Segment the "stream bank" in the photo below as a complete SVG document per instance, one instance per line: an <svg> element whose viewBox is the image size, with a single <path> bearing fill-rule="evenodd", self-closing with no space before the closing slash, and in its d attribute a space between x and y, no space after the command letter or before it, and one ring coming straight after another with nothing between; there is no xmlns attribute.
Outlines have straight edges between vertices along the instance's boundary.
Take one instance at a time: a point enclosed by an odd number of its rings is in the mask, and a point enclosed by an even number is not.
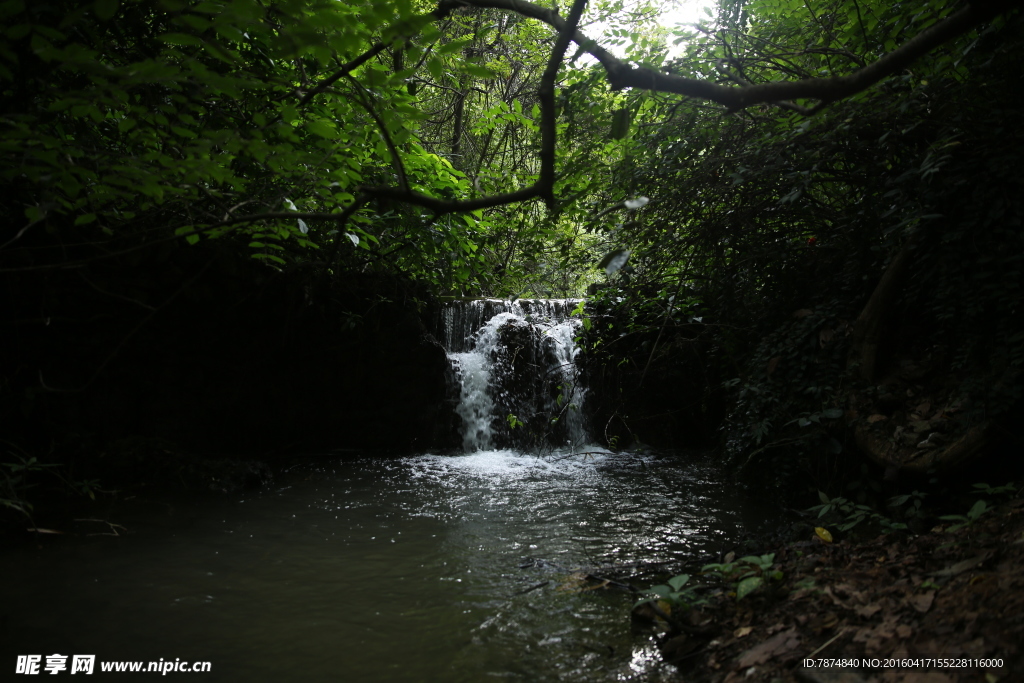
<svg viewBox="0 0 1024 683"><path fill-rule="evenodd" d="M821 683L989 683L1024 679L1024 503L1019 496L960 528L947 521L918 536L893 532L865 540L823 541L807 523L798 540L764 550L774 556L770 571L782 572L780 581L767 578L765 587L739 600L724 591L711 596L705 603L677 618L658 646L666 660L676 663L687 683L735 683L742 681ZM929 665L928 659L953 659L948 666ZM823 662L832 659L857 660L854 665ZM980 666L975 660L987 660L991 665ZM815 666L807 666L807 658L815 658Z"/></svg>

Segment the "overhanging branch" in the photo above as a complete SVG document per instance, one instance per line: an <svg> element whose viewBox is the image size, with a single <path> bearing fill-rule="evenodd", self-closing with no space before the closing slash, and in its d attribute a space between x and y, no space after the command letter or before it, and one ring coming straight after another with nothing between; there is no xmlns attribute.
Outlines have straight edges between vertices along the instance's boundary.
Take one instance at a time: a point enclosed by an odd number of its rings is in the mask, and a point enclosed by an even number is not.
<svg viewBox="0 0 1024 683"><path fill-rule="evenodd" d="M440 214L472 211L542 197L550 209L554 206L555 154L555 129L554 80L568 44L573 41L601 64L613 89L634 88L681 95L725 105L730 111L737 111L759 104L772 104L810 116L829 104L855 94L904 69L921 56L1013 7L1009 1L975 2L925 30L893 51L845 76L754 84L738 79L737 85L727 85L665 73L646 67L637 67L620 60L576 28L587 0L576 0L566 19L556 11L522 0L442 0L430 15L436 20L446 16L459 6L498 9L544 22L559 32L538 92L541 108L541 172L536 183L516 191L470 200L437 199L404 187L360 187L364 197L394 200L424 207ZM350 62L303 97L304 103L387 47L380 43ZM791 102L798 99L819 101L814 107L805 107Z"/></svg>
<svg viewBox="0 0 1024 683"><path fill-rule="evenodd" d="M1011 3L1001 2L980 3L975 2L929 28L878 60L845 76L832 78L817 78L752 85L731 86L659 72L647 67L635 67L617 58L578 31L574 31L572 40L602 64L613 89L633 88L678 94L716 102L736 111L758 104L772 104L795 99L815 99L825 103L833 102L850 96L905 68L914 61L940 45L961 35L1010 8ZM555 12L522 0L463 0L466 4L509 11L547 23L561 32L568 23ZM811 114L821 106L803 110Z"/></svg>

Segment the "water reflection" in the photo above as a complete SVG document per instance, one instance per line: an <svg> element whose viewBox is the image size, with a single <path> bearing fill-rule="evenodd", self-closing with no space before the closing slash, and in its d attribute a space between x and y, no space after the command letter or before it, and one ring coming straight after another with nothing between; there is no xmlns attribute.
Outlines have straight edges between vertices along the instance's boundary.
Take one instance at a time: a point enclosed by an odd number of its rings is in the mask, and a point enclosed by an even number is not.
<svg viewBox="0 0 1024 683"><path fill-rule="evenodd" d="M232 499L139 501L113 509L110 519L131 529L129 537L41 539L40 547L0 559L5 585L22 587L4 606L2 661L12 664L14 654L96 654L98 660L175 658L212 661L213 669L203 680L478 681L491 676L509 680L671 680L674 673L659 662L648 637L629 634L630 595L606 590L578 591L566 577L574 570L668 560L716 552L740 531L742 516L765 517L724 487L713 467L704 459L612 453L536 456L506 450L455 456L424 455L398 460L370 459L296 467L274 489Z"/></svg>

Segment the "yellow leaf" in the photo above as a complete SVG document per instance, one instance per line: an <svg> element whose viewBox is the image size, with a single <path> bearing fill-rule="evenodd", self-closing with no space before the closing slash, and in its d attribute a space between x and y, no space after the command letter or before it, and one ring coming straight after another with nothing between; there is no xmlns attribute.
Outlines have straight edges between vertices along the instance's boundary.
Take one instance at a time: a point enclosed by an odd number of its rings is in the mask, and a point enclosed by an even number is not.
<svg viewBox="0 0 1024 683"><path fill-rule="evenodd" d="M826 529L822 527L816 527L815 530L816 535L823 541L830 544L833 540L831 533Z"/></svg>

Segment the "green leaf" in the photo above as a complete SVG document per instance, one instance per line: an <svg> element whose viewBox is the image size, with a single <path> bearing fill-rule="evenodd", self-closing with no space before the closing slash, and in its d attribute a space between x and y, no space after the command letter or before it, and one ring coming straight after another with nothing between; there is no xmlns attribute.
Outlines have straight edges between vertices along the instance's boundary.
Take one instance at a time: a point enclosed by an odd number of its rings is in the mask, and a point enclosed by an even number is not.
<svg viewBox="0 0 1024 683"><path fill-rule="evenodd" d="M85 225L91 223L95 221L97 217L95 213L87 213L89 214L84 214L77 217L74 222L75 226L81 225Z"/></svg>
<svg viewBox="0 0 1024 683"><path fill-rule="evenodd" d="M444 76L444 66L441 60L435 57L431 57L427 62L427 68L432 77L437 81L442 81Z"/></svg>
<svg viewBox="0 0 1024 683"><path fill-rule="evenodd" d="M630 111L626 107L618 110L614 113L609 138L613 140L618 140L624 138L628 134L630 125Z"/></svg>
<svg viewBox="0 0 1024 683"><path fill-rule="evenodd" d="M462 66L465 72L475 77L483 79L491 79L495 77L495 72L494 72L488 68L478 65L470 63L467 63Z"/></svg>
<svg viewBox="0 0 1024 683"><path fill-rule="evenodd" d="M612 275L623 267L626 263L630 255L630 250L621 248L608 253L599 263L598 267L604 269L607 275Z"/></svg>
<svg viewBox="0 0 1024 683"><path fill-rule="evenodd" d="M757 576L745 578L737 584L736 593L736 599L740 600L764 584L763 577Z"/></svg>
<svg viewBox="0 0 1024 683"><path fill-rule="evenodd" d="M668 584L676 591L680 591L685 584L689 582L690 576L689 574L682 574L671 578L668 580Z"/></svg>
<svg viewBox="0 0 1024 683"><path fill-rule="evenodd" d="M197 36L181 33L167 33L158 37L159 40L172 45L191 46L202 46L202 42Z"/></svg>
<svg viewBox="0 0 1024 683"><path fill-rule="evenodd" d="M306 128L311 132L323 138L332 140L337 138L337 131L332 123L324 119L316 119L305 122Z"/></svg>
<svg viewBox="0 0 1024 683"><path fill-rule="evenodd" d="M94 7L95 14L100 20L105 22L111 20L117 12L121 0L96 0Z"/></svg>
<svg viewBox="0 0 1024 683"><path fill-rule="evenodd" d="M447 43L435 49L435 54L442 55L448 54L459 51L473 42L472 38L469 39L453 41Z"/></svg>

